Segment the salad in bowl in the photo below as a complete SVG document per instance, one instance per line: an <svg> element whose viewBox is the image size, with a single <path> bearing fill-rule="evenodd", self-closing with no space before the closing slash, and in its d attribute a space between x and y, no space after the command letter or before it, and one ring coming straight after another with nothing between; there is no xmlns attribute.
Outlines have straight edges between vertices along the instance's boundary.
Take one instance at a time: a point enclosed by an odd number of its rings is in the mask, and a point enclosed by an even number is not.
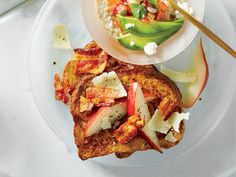
<svg viewBox="0 0 236 177"><path fill-rule="evenodd" d="M178 11L174 10L167 0L102 0L97 0L97 10L98 16L105 29L107 29L112 37L124 47L131 50L144 50L145 54L149 56L156 54L158 45L162 44L164 42L179 31L183 26L184 22L184 18ZM178 1L179 6L181 7L190 14L193 14L194 11L187 1Z"/></svg>

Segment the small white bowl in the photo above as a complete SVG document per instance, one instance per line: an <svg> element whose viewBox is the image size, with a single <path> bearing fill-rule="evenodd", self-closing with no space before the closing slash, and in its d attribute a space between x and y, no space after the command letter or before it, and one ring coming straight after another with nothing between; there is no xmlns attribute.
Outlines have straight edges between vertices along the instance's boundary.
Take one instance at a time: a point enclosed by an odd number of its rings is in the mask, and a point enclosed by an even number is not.
<svg viewBox="0 0 236 177"><path fill-rule="evenodd" d="M110 36L108 31L104 27L101 23L98 17L97 13L96 0L83 0L82 3L82 10L83 16L87 29L92 37L107 53L116 58L123 61L130 63L142 65L145 64L154 64L163 62L169 60L173 58L187 48L197 34L198 33L198 29L186 20L184 26L177 33L162 44L158 46L158 52L153 56L148 56L142 51L135 51L127 49L119 44L115 39ZM202 22L204 16L205 4L205 0L188 0L189 4L193 7L194 11L194 15L193 16L197 19Z"/></svg>

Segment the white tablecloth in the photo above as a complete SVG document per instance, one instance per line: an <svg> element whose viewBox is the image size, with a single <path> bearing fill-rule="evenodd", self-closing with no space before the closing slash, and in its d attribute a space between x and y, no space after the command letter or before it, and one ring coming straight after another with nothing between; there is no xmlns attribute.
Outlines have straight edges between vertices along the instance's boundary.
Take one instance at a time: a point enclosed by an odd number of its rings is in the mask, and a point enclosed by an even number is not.
<svg viewBox="0 0 236 177"><path fill-rule="evenodd" d="M0 98L1 102L0 107L0 177L75 177L88 176L105 177L132 176L133 173L128 170L122 169L110 169L88 162L81 162L77 157L76 153L64 145L51 130L42 118L35 105L31 94L29 91L26 66L27 66L27 45L31 28L35 18L44 1L39 0L35 1L31 0L4 16L0 17ZM222 161L227 173L221 176L227 176L232 174L234 170L230 168L236 163L235 153L230 157L224 158L224 152L228 150L235 151L235 147L229 146L232 141L236 142L234 132L227 132L224 127L233 126L236 122L235 116L236 112L236 94L231 108L225 117L226 117L214 131L207 140L195 149L195 153L202 154L195 161L190 164L185 164L185 168L190 168L193 176L215 176L224 172L218 170L217 165L216 156L222 156ZM201 172L207 169L199 169L193 166L193 164L204 162L204 153L210 153L211 157L207 162L213 164L208 174ZM225 6L228 10L236 26L236 7L235 0L222 0ZM142 169L136 169L135 176L140 177L145 175L150 177L155 175L149 174L148 169L145 173ZM205 147L206 143L212 145L203 150L202 147ZM156 170L157 175L159 170L150 167L150 171ZM220 135L221 143L217 139ZM181 170L178 174L181 176Z"/></svg>

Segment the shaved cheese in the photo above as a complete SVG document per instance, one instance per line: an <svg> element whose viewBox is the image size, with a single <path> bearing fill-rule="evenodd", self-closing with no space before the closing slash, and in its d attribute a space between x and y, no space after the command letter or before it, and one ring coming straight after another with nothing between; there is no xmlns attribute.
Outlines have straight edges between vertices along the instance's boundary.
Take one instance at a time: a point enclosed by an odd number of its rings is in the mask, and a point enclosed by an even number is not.
<svg viewBox="0 0 236 177"><path fill-rule="evenodd" d="M179 132L179 126L181 121L185 119L185 120L189 120L189 117L190 113L181 113L175 112L175 114L174 112L168 120L167 120L168 122L173 128L176 132Z"/></svg>
<svg viewBox="0 0 236 177"><path fill-rule="evenodd" d="M166 121L164 121L161 115L159 110L157 109L152 117L153 118L149 121L148 126L151 130L157 131L164 134L168 134L166 133L171 129L171 125Z"/></svg>
<svg viewBox="0 0 236 177"><path fill-rule="evenodd" d="M120 80L117 75L114 71L107 73L105 72L99 76L95 77L92 81L94 85L94 86L104 88L104 87L107 88L118 90L119 90L118 98L125 97L127 96L127 93Z"/></svg>
<svg viewBox="0 0 236 177"><path fill-rule="evenodd" d="M166 140L170 142L175 143L177 140L174 136L172 131L171 131L166 135L165 140Z"/></svg>
<svg viewBox="0 0 236 177"><path fill-rule="evenodd" d="M180 122L185 119L186 120L190 119L189 118L190 113L176 113L178 112L173 113L169 119L165 121L163 119L161 115L159 110L157 109L154 114L151 120L149 121L148 126L151 129L158 132L165 134L167 134L170 129L173 128L176 132L180 132L179 131Z"/></svg>
<svg viewBox="0 0 236 177"><path fill-rule="evenodd" d="M192 83L196 82L197 78L197 74L195 73L190 73L190 72L188 73L176 71L170 69L165 67L166 66L161 65L160 71L165 75L168 77L172 80L176 82L188 83Z"/></svg>
<svg viewBox="0 0 236 177"><path fill-rule="evenodd" d="M111 128L111 124L109 118L110 117L107 117L103 118L101 123L101 127L103 130L110 129Z"/></svg>
<svg viewBox="0 0 236 177"><path fill-rule="evenodd" d="M54 27L53 38L53 45L55 48L66 49L71 49L70 41L69 38L69 34L67 28L62 24L58 24Z"/></svg>

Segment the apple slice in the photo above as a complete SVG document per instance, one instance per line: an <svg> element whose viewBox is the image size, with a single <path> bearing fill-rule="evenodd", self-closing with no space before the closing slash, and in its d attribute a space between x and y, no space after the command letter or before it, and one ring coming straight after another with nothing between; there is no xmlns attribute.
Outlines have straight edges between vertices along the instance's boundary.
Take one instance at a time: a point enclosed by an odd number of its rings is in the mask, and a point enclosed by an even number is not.
<svg viewBox="0 0 236 177"><path fill-rule="evenodd" d="M148 128L148 122L150 121L151 117L144 95L141 88L138 84L139 83L131 83L129 88L128 97L128 115L131 116L137 114L139 114L141 118L145 119L145 126L139 131L141 136L156 150L162 153L162 149L160 148L160 144L157 136L155 131L152 130Z"/></svg>
<svg viewBox="0 0 236 177"><path fill-rule="evenodd" d="M175 71L168 68L162 65L161 64L160 71L160 72L167 76L168 77L172 80L176 82L187 83L192 83L196 82L197 78L197 74L196 73L186 72Z"/></svg>
<svg viewBox="0 0 236 177"><path fill-rule="evenodd" d="M125 102L121 102L109 107L103 107L99 109L96 113L92 115L90 119L87 123L85 127L85 136L87 137L95 134L101 131L103 126L101 125L106 121L108 117L110 122L112 125L115 121L120 119L124 117L127 113L127 103Z"/></svg>
<svg viewBox="0 0 236 177"><path fill-rule="evenodd" d="M199 97L203 91L208 81L209 71L208 66L204 52L201 39L200 38L197 44L197 48L193 55L193 65L190 72L197 73L197 79L195 83L189 83L184 85L182 96L183 94L183 103L185 108L189 108L192 107Z"/></svg>

